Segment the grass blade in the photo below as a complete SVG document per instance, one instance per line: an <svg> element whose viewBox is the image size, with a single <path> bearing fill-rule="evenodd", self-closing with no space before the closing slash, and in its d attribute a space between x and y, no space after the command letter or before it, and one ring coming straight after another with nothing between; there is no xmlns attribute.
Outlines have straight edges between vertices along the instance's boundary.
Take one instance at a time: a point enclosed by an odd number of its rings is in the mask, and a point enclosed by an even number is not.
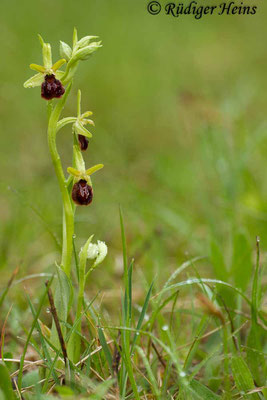
<svg viewBox="0 0 267 400"><path fill-rule="evenodd" d="M156 399L160 400L160 391L156 380L151 368L148 360L143 350L138 346L137 345L137 350L139 354L142 359L144 365L147 371L148 376L151 386L153 393Z"/></svg>
<svg viewBox="0 0 267 400"><path fill-rule="evenodd" d="M233 356L231 362L233 375L236 385L237 389L241 392L240 394L246 393L247 392L255 388L253 378L249 369L247 365L241 356ZM248 398L257 400L258 398L259 400L258 394L253 394L248 396L244 395L244 398Z"/></svg>
<svg viewBox="0 0 267 400"><path fill-rule="evenodd" d="M136 328L137 330L138 331L140 330L146 313L151 295L153 287L154 282L153 281L149 289L144 302L139 318ZM131 349L131 353L132 353L138 336L138 332L137 333L136 331L133 340Z"/></svg>
<svg viewBox="0 0 267 400"><path fill-rule="evenodd" d="M11 400L15 399L15 397L13 391L10 377L8 369L3 362L0 362L0 388L6 400Z"/></svg>
<svg viewBox="0 0 267 400"><path fill-rule="evenodd" d="M102 328L98 328L98 332L99 340L104 352L106 359L108 363L111 374L113 373L112 366L112 356L109 348Z"/></svg>

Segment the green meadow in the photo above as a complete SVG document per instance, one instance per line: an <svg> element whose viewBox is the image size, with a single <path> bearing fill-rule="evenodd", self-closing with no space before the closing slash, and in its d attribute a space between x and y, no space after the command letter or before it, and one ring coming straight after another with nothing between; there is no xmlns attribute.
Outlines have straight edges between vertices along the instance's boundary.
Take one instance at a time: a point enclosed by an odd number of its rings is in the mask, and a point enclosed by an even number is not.
<svg viewBox="0 0 267 400"><path fill-rule="evenodd" d="M147 0L59 0L55 2L41 0L20 2L1 0L0 17L0 150L0 285L1 329L0 399L149 399L267 399L267 317L266 299L267 201L267 45L266 5L258 0L249 4L258 7L255 15L204 15L200 20L191 15L165 16L163 0L161 14L152 16L147 12ZM108 256L92 273L86 284L83 307L80 362L64 364L62 349L51 342L52 319L44 282L55 274L55 261L59 262L62 243L62 202L47 144L47 117L45 101L40 97L40 88L24 89L23 82L31 76L30 63L43 64L38 34L51 44L54 61L59 59L59 40L71 43L74 26L79 36L98 35L104 46L79 66L63 116L75 115L77 90L82 89L82 108L93 112L92 138L84 157L87 165L104 164L103 170L92 176L94 199L88 207L76 207L74 243L77 255L90 235L108 245ZM58 134L57 141L65 174L71 164L73 140L71 130L67 125ZM60 321L66 344L74 328L77 281L74 256L71 278L74 291L73 306L66 321Z"/></svg>

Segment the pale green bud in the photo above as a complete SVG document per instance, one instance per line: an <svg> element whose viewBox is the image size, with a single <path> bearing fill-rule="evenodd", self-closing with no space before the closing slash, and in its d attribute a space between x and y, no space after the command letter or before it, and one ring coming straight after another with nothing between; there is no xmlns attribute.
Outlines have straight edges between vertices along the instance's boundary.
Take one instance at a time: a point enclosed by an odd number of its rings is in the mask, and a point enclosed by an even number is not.
<svg viewBox="0 0 267 400"><path fill-rule="evenodd" d="M102 262L105 258L108 252L108 249L106 244L104 243L106 242L100 241L98 239L97 244L90 243L87 250L87 258L93 260L95 260L93 267L94 268Z"/></svg>
<svg viewBox="0 0 267 400"><path fill-rule="evenodd" d="M62 58L67 60L68 61L69 61L72 55L72 50L70 46L66 43L62 41L60 41L60 55Z"/></svg>
<svg viewBox="0 0 267 400"><path fill-rule="evenodd" d="M97 36L86 36L84 37L77 42L77 47L80 48L84 47L89 45L89 43L92 39L96 39L99 37Z"/></svg>
<svg viewBox="0 0 267 400"><path fill-rule="evenodd" d="M101 42L94 42L89 45L80 49L81 50L76 51L74 55L73 56L73 60L77 61L80 60L87 60L91 54L101 47Z"/></svg>

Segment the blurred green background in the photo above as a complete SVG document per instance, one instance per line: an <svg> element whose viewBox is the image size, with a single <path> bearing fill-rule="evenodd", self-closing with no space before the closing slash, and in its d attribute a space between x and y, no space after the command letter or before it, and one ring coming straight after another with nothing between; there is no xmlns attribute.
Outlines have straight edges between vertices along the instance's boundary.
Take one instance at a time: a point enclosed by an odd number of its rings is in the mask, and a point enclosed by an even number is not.
<svg viewBox="0 0 267 400"><path fill-rule="evenodd" d="M77 26L79 37L98 34L103 41L103 47L88 61L80 64L71 98L64 111L64 115L74 115L76 108L76 92L81 87L83 110L93 110L95 123L94 134L85 157L88 166L101 162L105 164L105 168L93 177L95 197L91 207L77 209L77 248L94 232L96 239L105 240L109 247L109 256L102 267L93 275L100 288L109 288L121 272L121 250L118 205L123 206L130 256L136 257L136 269L150 281L156 274L165 278L176 265L191 256L209 254L211 240L218 243L227 265L232 263L233 244L236 237L242 237L238 245L250 263L249 249L254 249L255 235L260 235L263 249L267 249L267 181L266 177L267 131L266 115L267 103L267 89L266 6L257 0L258 12L253 16L207 16L197 21L191 16L182 16L177 19L161 14L157 16L149 15L146 9L147 0L88 0L26 1L2 0L0 18L1 62L0 110L1 116L0 156L1 181L0 216L1 220L0 267L7 277L17 264L21 266L20 275L44 271L50 268L58 257L56 245L47 231L47 226L61 238L61 201L46 142L46 103L41 98L39 89L23 89L23 82L31 76L30 63L41 63L41 50L37 36L39 32L51 44L55 61L59 56L59 40L71 43L73 27ZM71 129L65 128L58 137L58 145L66 167L70 165L72 145ZM207 275L211 276L207 265Z"/></svg>

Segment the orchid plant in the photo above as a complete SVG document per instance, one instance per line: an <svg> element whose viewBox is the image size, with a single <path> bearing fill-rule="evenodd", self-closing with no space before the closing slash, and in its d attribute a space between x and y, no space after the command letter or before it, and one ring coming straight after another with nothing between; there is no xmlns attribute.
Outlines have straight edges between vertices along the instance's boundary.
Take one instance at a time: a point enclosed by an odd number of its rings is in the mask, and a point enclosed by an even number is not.
<svg viewBox="0 0 267 400"><path fill-rule="evenodd" d="M42 47L43 65L30 64L30 68L37 72L23 84L25 88L41 87L41 97L47 101L48 126L47 132L49 148L62 199L63 209L62 250L61 261L57 268L57 288L55 292L55 302L61 322L66 322L73 302L73 287L71 278L73 253L74 217L77 206L87 206L93 201L93 188L91 175L103 167L102 163L86 169L83 152L87 150L88 140L92 138L92 134L86 127L87 125L94 126L93 120L89 118L93 113L89 111L81 112L81 91L78 89L77 100L77 116L61 118L63 109L71 91L74 76L80 62L86 60L97 50L101 47L101 42L96 40L97 36L86 36L78 40L77 30L74 28L72 49L66 42L60 42L60 59L53 64L50 44L45 42L39 34L39 39ZM93 235L88 240L82 248L79 254L78 276L79 286L74 323L76 327L75 332L71 335L68 345L68 357L74 362L78 361L79 356L81 325L81 318L83 310L83 303L86 280L95 267L101 263L107 254L107 247L104 242L99 241L95 244L91 243ZM66 125L71 125L73 140L73 157L72 165L68 168L65 174L56 142L57 133ZM53 338L53 327L50 339L56 343L56 337ZM91 266L87 266L87 260L91 260ZM63 325L62 330L66 329ZM65 69L61 70L64 65Z"/></svg>

